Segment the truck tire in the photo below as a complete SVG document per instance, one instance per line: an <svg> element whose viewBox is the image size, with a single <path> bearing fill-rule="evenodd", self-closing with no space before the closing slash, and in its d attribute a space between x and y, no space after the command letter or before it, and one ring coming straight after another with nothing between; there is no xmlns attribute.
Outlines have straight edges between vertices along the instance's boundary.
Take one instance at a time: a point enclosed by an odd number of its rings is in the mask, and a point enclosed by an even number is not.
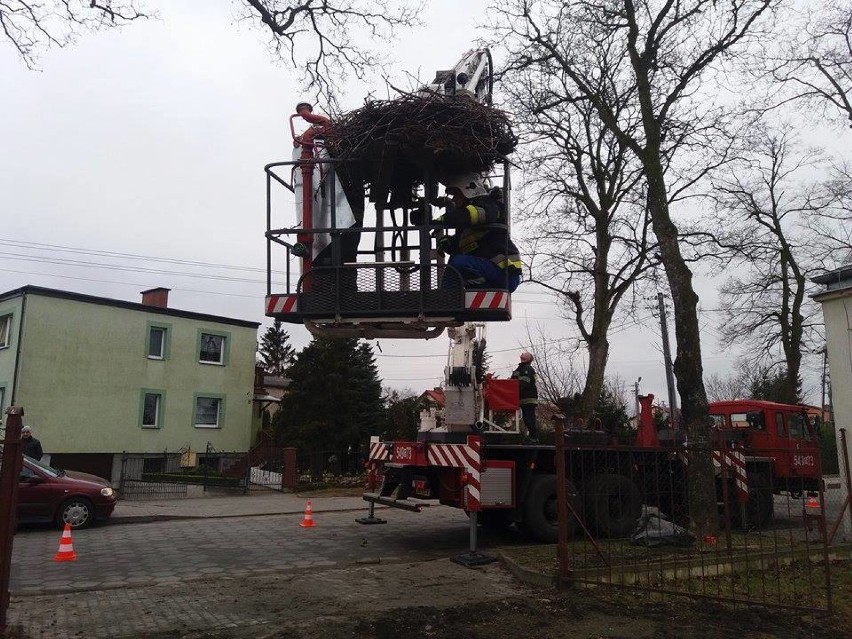
<svg viewBox="0 0 852 639"><path fill-rule="evenodd" d="M591 478L584 487L585 511L591 525L600 537L611 538L625 537L632 533L641 514L642 508L642 500L640 491L634 482L625 476L617 474L602 474Z"/></svg>
<svg viewBox="0 0 852 639"><path fill-rule="evenodd" d="M534 477L531 481L523 508L523 520L520 527L527 536L544 543L556 543L558 539L557 488L556 476L551 474L542 474ZM582 504L578 492L571 481L567 479L566 484L568 500L576 513L580 517ZM579 528L577 519L569 510L568 523L568 533L569 537L573 536Z"/></svg>
<svg viewBox="0 0 852 639"><path fill-rule="evenodd" d="M732 510L732 519L735 526L739 528L754 528L763 529L771 522L774 514L774 499L769 481L765 473L751 472L748 477L749 500L745 503L746 521L743 521L741 505L737 502Z"/></svg>

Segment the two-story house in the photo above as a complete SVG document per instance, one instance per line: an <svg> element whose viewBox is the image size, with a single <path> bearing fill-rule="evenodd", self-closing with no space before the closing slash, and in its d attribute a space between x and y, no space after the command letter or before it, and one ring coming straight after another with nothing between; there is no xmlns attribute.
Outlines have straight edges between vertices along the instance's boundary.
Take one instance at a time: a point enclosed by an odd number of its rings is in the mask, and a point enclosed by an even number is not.
<svg viewBox="0 0 852 639"><path fill-rule="evenodd" d="M122 452L137 454L204 450L209 446L221 451L247 451L259 422L252 408L257 331L259 323L168 308L168 289L159 288L142 292L142 303L137 303L32 286L25 287L0 294L0 407L3 411L13 403L25 409L24 424L30 424L54 466L88 471L115 480L120 472Z"/></svg>

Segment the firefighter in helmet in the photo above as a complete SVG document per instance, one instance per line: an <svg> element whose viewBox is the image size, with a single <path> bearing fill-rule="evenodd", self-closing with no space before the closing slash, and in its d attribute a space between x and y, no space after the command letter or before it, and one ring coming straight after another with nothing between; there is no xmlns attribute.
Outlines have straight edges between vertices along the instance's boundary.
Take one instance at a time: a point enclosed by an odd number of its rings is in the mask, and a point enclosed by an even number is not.
<svg viewBox="0 0 852 639"><path fill-rule="evenodd" d="M536 373L531 364L533 360L533 354L524 351L520 356L520 363L510 376L519 380L519 386L520 404L523 420L528 432L528 436L533 443L537 443L536 408L538 401L538 395L536 383Z"/></svg>
<svg viewBox="0 0 852 639"><path fill-rule="evenodd" d="M431 200L434 205L445 207L445 212L431 223L436 225L456 229L455 235L438 237L437 248L449 256L448 265L460 273L466 288L501 288L513 292L521 281L521 263L517 248L511 240L507 228L486 228L492 224L507 224L507 216L501 188L488 189L481 175L473 173L445 179L447 197L442 197ZM452 286L452 281L445 275L444 287Z"/></svg>

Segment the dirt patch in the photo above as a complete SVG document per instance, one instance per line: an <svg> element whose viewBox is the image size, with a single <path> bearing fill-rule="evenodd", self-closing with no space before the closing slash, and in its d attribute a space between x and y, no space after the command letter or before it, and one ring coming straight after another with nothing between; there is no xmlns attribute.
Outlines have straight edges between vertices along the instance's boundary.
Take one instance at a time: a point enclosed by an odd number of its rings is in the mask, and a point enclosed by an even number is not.
<svg viewBox="0 0 852 639"><path fill-rule="evenodd" d="M241 578L200 579L167 585L13 599L13 610L39 610L38 615L25 615L26 637L60 639L67 637L147 637L153 639L317 639L391 639L435 639L519 637L589 639L786 639L848 639L852 620L852 579L848 565L839 569L835 585L838 613L812 615L766 607L743 608L672 597L662 602L657 595L599 588L592 590L560 590L530 587L515 580L499 563L471 570L445 560L418 563L360 565L341 569L311 569L298 573L261 573Z"/></svg>

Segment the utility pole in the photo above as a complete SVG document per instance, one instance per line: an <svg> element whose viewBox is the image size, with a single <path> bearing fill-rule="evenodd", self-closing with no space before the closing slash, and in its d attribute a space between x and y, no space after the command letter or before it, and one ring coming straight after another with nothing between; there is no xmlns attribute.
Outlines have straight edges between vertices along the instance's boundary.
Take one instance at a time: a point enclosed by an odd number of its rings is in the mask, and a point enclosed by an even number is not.
<svg viewBox="0 0 852 639"><path fill-rule="evenodd" d="M634 392L635 414L636 426L638 430L639 424L641 409L639 399L639 384L642 379L641 375L634 384Z"/></svg>
<svg viewBox="0 0 852 639"><path fill-rule="evenodd" d="M676 418L677 408L677 403L674 378L670 349L664 298L663 293L658 293L658 304L660 316L662 341L666 376L670 411L670 416L672 428L677 428Z"/></svg>

